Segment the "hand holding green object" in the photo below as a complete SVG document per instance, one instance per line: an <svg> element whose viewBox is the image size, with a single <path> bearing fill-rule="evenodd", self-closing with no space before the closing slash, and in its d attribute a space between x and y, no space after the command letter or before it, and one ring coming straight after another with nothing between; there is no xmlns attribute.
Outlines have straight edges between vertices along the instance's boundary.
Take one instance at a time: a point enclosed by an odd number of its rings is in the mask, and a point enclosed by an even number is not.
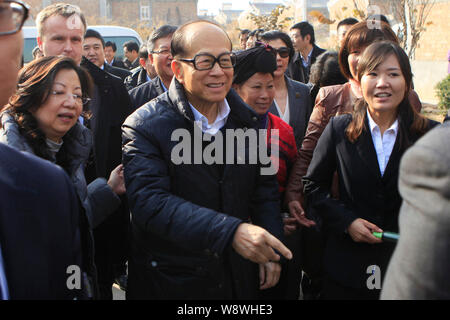
<svg viewBox="0 0 450 320"><path fill-rule="evenodd" d="M383 241L392 242L397 242L399 238L399 234L391 232L373 232L372 234L376 237L383 240Z"/></svg>

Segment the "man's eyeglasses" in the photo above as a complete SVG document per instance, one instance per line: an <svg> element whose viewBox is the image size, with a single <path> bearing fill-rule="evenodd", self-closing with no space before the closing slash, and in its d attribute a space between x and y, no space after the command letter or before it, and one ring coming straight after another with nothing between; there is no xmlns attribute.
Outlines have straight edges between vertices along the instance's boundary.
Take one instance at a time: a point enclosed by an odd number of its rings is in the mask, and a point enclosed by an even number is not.
<svg viewBox="0 0 450 320"><path fill-rule="evenodd" d="M151 51L152 54L160 54L166 56L170 55L171 54L171 50L167 49L162 49L164 50L156 51Z"/></svg>
<svg viewBox="0 0 450 320"><path fill-rule="evenodd" d="M289 57L290 53L290 49L287 47L281 47L277 49L274 48L275 53L278 53L279 54L281 58L285 58Z"/></svg>
<svg viewBox="0 0 450 320"><path fill-rule="evenodd" d="M220 54L217 58L210 54L206 53L196 54L193 59L177 59L184 62L193 63L195 69L199 71L208 70L212 69L217 62L221 68L233 68L236 63L236 56L231 53L224 53Z"/></svg>
<svg viewBox="0 0 450 320"><path fill-rule="evenodd" d="M20 31L28 17L29 11L29 6L23 2L19 0L15 1L5 1L0 3L0 36L14 34Z"/></svg>

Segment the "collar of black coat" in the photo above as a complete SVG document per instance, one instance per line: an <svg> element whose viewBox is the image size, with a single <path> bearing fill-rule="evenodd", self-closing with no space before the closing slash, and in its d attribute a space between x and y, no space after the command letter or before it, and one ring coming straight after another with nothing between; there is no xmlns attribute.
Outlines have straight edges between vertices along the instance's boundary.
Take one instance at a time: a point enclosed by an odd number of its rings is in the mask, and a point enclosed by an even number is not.
<svg viewBox="0 0 450 320"><path fill-rule="evenodd" d="M156 76L155 78L150 81L154 86L158 94L159 95L163 94L165 91L162 80L161 79L159 76Z"/></svg>
<svg viewBox="0 0 450 320"><path fill-rule="evenodd" d="M136 75L134 74L141 72L139 71L143 70L142 66L139 66L133 69L129 70L132 74L132 75Z"/></svg>
<svg viewBox="0 0 450 320"><path fill-rule="evenodd" d="M121 79L117 77L113 75L112 75L104 70L103 70L83 56L81 61L80 66L86 69L89 73L93 79L96 84L109 78L112 77L118 78L119 80Z"/></svg>
<svg viewBox="0 0 450 320"><path fill-rule="evenodd" d="M63 142L66 147L65 149L68 154L71 170L75 170L81 163L85 163L88 159L92 145L92 135L91 131L80 123L78 122L63 136ZM31 147L28 143L24 135L20 133L19 126L13 115L11 115L9 111L3 111L0 115L1 126L0 133L4 135L6 140L11 147L21 151L31 151Z"/></svg>
<svg viewBox="0 0 450 320"><path fill-rule="evenodd" d="M231 119L237 127L258 128L259 121L257 115L240 97L233 89L230 89L226 97L228 103L230 108L230 113L228 117L227 124ZM195 118L185 94L185 90L181 83L174 77L168 91L168 95L174 107L186 118L193 123Z"/></svg>

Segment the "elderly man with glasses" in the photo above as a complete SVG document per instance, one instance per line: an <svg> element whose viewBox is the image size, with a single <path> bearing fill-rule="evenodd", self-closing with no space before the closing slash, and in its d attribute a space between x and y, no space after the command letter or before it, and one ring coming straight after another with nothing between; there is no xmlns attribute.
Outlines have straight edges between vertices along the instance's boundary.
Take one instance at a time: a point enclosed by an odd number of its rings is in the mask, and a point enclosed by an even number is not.
<svg viewBox="0 0 450 320"><path fill-rule="evenodd" d="M207 21L194 21L181 26L173 35L171 44L173 79L167 92L146 104L133 113L122 126L123 134L124 171L132 218L132 250L129 263L128 299L256 299L259 286L276 283L278 278L271 266L283 256L289 259L293 256L279 239L283 233L276 179L274 173L262 174L262 161L247 161L252 155L250 150L256 146L246 142L242 144L224 133L256 131L259 125L258 117L231 88L235 59L229 37L219 26ZM179 151L180 144L187 148ZM213 154L213 161L207 156Z"/></svg>
<svg viewBox="0 0 450 320"><path fill-rule="evenodd" d="M69 178L62 169L49 162L26 153L22 153L0 143L0 300L49 299L76 299L80 292L76 288L76 268L81 265L81 246L78 226L79 214L78 201ZM0 1L0 62L0 108L6 104L10 96L16 90L18 72L20 67L23 47L23 39L21 29L28 15L28 6L20 1Z"/></svg>

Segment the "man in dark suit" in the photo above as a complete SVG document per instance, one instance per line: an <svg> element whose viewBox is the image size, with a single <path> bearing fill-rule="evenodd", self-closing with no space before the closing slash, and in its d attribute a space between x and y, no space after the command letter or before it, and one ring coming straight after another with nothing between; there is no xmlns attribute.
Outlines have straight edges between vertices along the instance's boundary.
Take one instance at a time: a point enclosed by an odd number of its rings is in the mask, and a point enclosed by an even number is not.
<svg viewBox="0 0 450 320"><path fill-rule="evenodd" d="M288 69L288 75L291 79L305 83L309 83L309 77L311 65L313 65L318 55L326 51L315 44L315 40L314 29L312 25L305 21L293 25L290 29L290 34L295 50L296 51Z"/></svg>
<svg viewBox="0 0 450 320"><path fill-rule="evenodd" d="M139 67L139 44L133 41L128 41L124 43L123 48L125 57L124 63L125 67L129 70Z"/></svg>
<svg viewBox="0 0 450 320"><path fill-rule="evenodd" d="M139 59L140 67L131 70L131 75L126 78L124 82L126 89L129 91L136 87L141 85L154 79L157 75L156 71L150 59L149 58L149 54L146 45L142 45L139 52Z"/></svg>
<svg viewBox="0 0 450 320"><path fill-rule="evenodd" d="M122 81L132 73L127 70L115 67L110 65L105 62L105 56L104 52L105 44L103 37L96 31L92 29L88 29L85 34L83 45L83 55L91 62L101 69L122 79Z"/></svg>
<svg viewBox="0 0 450 320"><path fill-rule="evenodd" d="M105 55L105 63L111 66L119 68L126 69L126 68L124 64L120 59L116 59L115 56L117 49L117 47L115 43L110 41L106 41L104 48L105 47L104 51Z"/></svg>
<svg viewBox="0 0 450 320"><path fill-rule="evenodd" d="M3 286L0 290L0 299L75 299L78 294L77 290L71 290L67 285L67 280L71 275L69 266L81 266L81 248L80 235L78 227L79 219L79 207L72 183L63 170L47 161L14 150L0 143L0 258L4 267L0 274L4 274L7 286ZM43 186L42 181L47 182Z"/></svg>
<svg viewBox="0 0 450 320"><path fill-rule="evenodd" d="M169 87L173 77L173 72L171 68L171 63L173 59L171 52L171 42L173 33L176 31L177 27L168 25L164 25L156 30L150 35L147 46L149 58L155 69L157 76L151 81L145 83L129 91L130 96L133 108L136 109L146 103L155 98L166 91Z"/></svg>
<svg viewBox="0 0 450 320"><path fill-rule="evenodd" d="M94 143L93 161L89 163L86 169L86 178L88 183L99 177L107 177L113 169L121 163L121 126L125 119L132 111L129 96L121 79L102 70L84 57L81 64L89 72L94 81L95 87L95 93L90 105L92 116L88 124L93 133ZM101 299L112 299L112 285L115 277L114 268L115 264L125 263L128 249L128 238L129 214L125 197L121 197L122 203L121 207L94 230L95 248L96 257L95 261L97 267Z"/></svg>
<svg viewBox="0 0 450 320"><path fill-rule="evenodd" d="M403 200L399 218L400 237L388 268L382 290L381 299L450 299L450 258L449 254L450 250L450 145L448 141L450 137L450 123L446 122L427 134L405 153L400 165L399 190Z"/></svg>
<svg viewBox="0 0 450 320"><path fill-rule="evenodd" d="M72 290L66 285L70 275L67 271L69 266L81 266L81 246L78 226L79 210L77 199L70 180L63 170L48 162L31 155L14 150L0 143L0 300L17 299L74 299L77 295L76 290ZM28 15L28 10L24 5L0 0L0 5L3 9L9 6L12 10L5 10L0 25L0 60L4 63L0 64L0 106L5 105L16 87L18 71L20 67L23 45L21 27ZM22 24L18 25L16 18L21 19Z"/></svg>

